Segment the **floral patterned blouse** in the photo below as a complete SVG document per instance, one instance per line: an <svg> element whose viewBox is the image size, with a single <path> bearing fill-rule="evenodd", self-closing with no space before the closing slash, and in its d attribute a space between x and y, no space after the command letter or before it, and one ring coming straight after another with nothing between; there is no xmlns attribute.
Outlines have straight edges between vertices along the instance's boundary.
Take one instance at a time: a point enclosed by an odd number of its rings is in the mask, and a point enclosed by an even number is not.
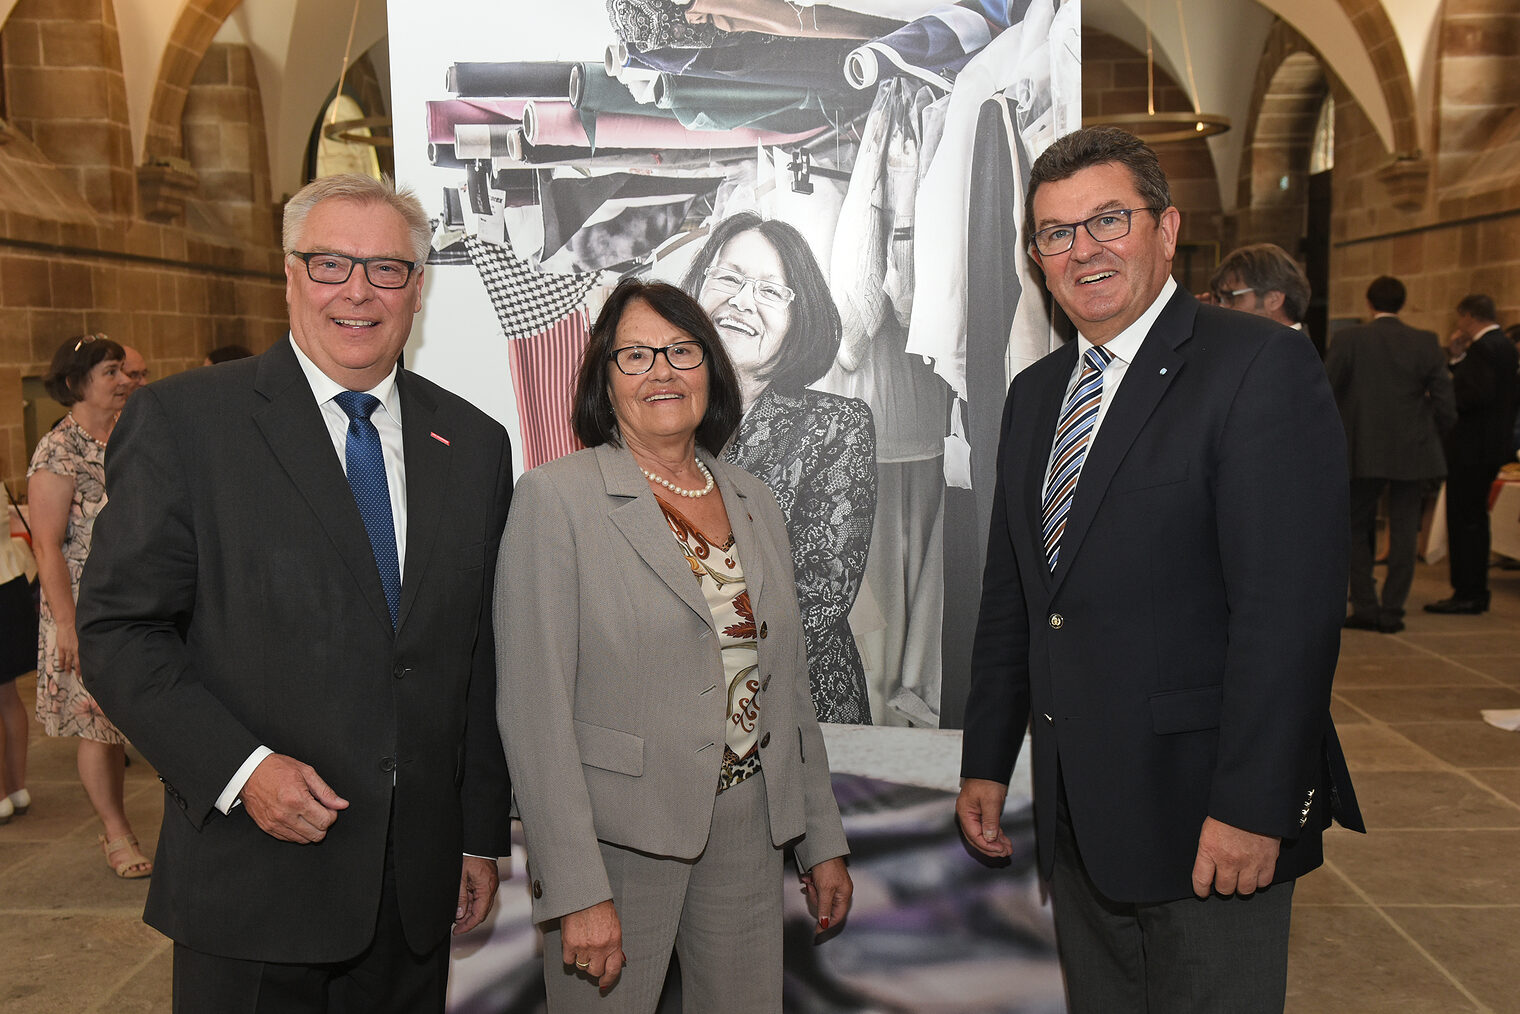
<svg viewBox="0 0 1520 1014"><path fill-rule="evenodd" d="M718 792L739 783L761 769L757 741L759 676L756 626L747 586L731 532L723 544L714 543L668 502L656 496L668 524L705 597L719 635L719 644L727 686L728 714L725 731L725 748Z"/></svg>

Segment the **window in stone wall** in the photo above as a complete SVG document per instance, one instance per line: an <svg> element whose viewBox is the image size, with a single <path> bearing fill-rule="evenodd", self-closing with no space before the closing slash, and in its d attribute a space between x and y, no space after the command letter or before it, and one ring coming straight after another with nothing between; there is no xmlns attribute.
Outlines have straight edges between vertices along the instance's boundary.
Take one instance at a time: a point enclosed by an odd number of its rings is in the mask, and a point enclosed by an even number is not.
<svg viewBox="0 0 1520 1014"><path fill-rule="evenodd" d="M373 145L362 141L349 141L326 136L323 132L324 125L334 122L364 120L366 113L358 102L345 93L336 97L327 107L314 132L316 142L315 165L315 179L343 173L355 173L380 178L381 170L376 150ZM356 126L344 132L359 137L371 137L371 129L367 126Z"/></svg>
<svg viewBox="0 0 1520 1014"><path fill-rule="evenodd" d="M1331 170L1334 164L1334 100L1332 95L1327 94L1321 105L1315 129L1313 144L1310 154L1309 174L1315 174Z"/></svg>

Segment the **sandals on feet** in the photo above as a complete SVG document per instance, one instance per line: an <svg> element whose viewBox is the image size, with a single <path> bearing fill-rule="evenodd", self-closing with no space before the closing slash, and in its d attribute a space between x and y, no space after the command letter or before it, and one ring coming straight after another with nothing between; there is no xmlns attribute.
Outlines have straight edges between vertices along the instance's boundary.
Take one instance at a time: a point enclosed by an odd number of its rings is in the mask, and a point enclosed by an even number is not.
<svg viewBox="0 0 1520 1014"><path fill-rule="evenodd" d="M129 834L108 842L103 834L97 837L108 864L119 877L125 879L136 879L148 877L152 874L152 861L140 851L138 840L133 835ZM112 862L112 856L126 852L126 858L118 862Z"/></svg>

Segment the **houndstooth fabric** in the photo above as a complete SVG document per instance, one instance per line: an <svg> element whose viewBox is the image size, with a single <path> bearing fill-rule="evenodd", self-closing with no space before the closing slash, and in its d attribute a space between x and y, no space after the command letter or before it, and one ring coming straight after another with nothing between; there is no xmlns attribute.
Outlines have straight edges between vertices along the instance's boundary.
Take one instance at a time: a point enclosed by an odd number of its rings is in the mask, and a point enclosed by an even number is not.
<svg viewBox="0 0 1520 1014"><path fill-rule="evenodd" d="M495 308L504 334L510 338L526 337L540 332L565 318L570 312L584 304L588 295L597 284L599 276L595 273L553 274L539 271L515 256L509 246L483 241L476 237L466 237L465 243Z"/></svg>

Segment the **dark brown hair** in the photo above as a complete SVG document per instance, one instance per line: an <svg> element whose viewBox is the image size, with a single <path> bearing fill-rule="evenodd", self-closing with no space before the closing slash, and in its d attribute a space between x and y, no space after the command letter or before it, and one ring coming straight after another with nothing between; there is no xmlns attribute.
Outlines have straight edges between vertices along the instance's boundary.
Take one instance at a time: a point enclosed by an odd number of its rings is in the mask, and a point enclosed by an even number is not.
<svg viewBox="0 0 1520 1014"><path fill-rule="evenodd" d="M776 220L766 220L752 212L738 212L717 225L689 268L681 284L694 298L702 291L706 269L712 265L728 241L743 232L756 231L775 249L784 270L784 283L795 292L789 326L771 363L756 376L782 393L797 394L827 373L838 353L842 336L842 320L828 287L827 280L806 239L792 225Z"/></svg>
<svg viewBox="0 0 1520 1014"><path fill-rule="evenodd" d="M674 285L628 278L618 284L596 318L578 371L573 398L572 425L578 438L587 448L607 443L621 445L610 389L613 350L621 317L632 300L642 300L666 321L704 345L708 379L707 410L696 431L696 442L711 454L719 455L737 428L742 414L742 401L736 372L709 317L694 298Z"/></svg>
<svg viewBox="0 0 1520 1014"><path fill-rule="evenodd" d="M1402 282L1392 276L1384 275L1376 278L1370 283L1365 295L1368 303L1375 312L1397 314L1406 302L1406 289Z"/></svg>
<svg viewBox="0 0 1520 1014"><path fill-rule="evenodd" d="M1040 185L1065 180L1086 169L1105 164L1118 164L1128 169L1140 197L1159 222L1161 211L1172 205L1169 183L1154 150L1133 134L1115 127L1101 126L1080 129L1057 139L1038 157L1032 168L1024 206L1025 234L1032 241L1035 228L1033 207L1035 195Z"/></svg>
<svg viewBox="0 0 1520 1014"><path fill-rule="evenodd" d="M1310 287L1302 268L1284 249L1274 243L1256 243L1237 248L1226 257L1212 276L1210 287L1217 301L1224 304L1224 279L1232 274L1241 285L1259 294L1275 291L1282 292L1284 299L1282 309L1287 317L1295 323L1303 322L1310 299Z"/></svg>
<svg viewBox="0 0 1520 1014"><path fill-rule="evenodd" d="M1470 294L1463 297L1457 305L1456 310L1457 314L1464 314L1480 322L1491 323L1497 322L1496 306L1493 299L1485 294Z"/></svg>
<svg viewBox="0 0 1520 1014"><path fill-rule="evenodd" d="M51 397L61 405L72 406L83 397L86 382L95 366L106 360L123 361L125 352L123 347L103 334L69 337L59 346L43 379L44 386Z"/></svg>

